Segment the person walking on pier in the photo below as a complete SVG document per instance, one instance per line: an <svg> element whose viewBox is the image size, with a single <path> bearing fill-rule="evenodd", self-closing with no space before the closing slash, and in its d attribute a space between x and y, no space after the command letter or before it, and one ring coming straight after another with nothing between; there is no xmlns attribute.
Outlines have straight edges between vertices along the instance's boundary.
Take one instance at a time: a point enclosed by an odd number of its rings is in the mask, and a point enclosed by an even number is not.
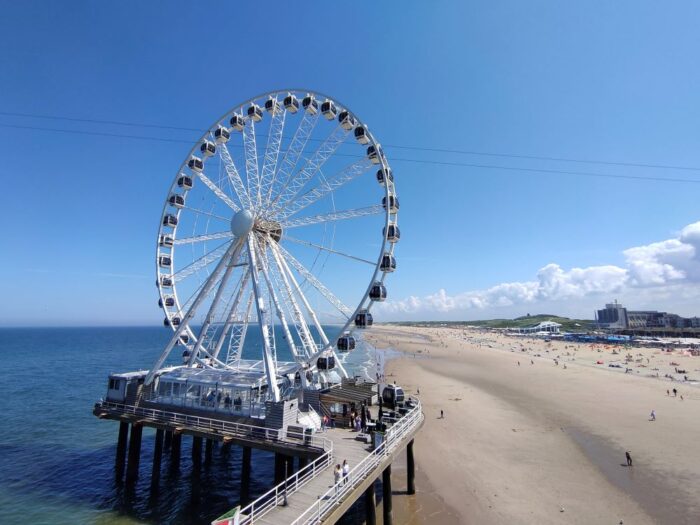
<svg viewBox="0 0 700 525"><path fill-rule="evenodd" d="M344 460L343 463L342 468L342 472L343 484L346 484L348 481L348 477L350 470L349 463L348 465L347 460Z"/></svg>
<svg viewBox="0 0 700 525"><path fill-rule="evenodd" d="M342 472L340 464L336 464L334 471L334 481L335 491L337 495L339 485L340 485L342 474Z"/></svg>

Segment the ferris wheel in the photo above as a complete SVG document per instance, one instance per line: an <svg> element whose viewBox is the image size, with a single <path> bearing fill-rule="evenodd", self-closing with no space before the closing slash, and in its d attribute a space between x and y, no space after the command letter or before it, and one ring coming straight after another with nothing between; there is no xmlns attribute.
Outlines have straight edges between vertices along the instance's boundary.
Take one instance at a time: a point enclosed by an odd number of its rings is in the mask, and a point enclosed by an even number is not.
<svg viewBox="0 0 700 525"><path fill-rule="evenodd" d="M156 267L160 306L164 313L164 322L174 333L146 380L149 384L174 350L183 356L180 366L212 368L265 376L271 399L280 400L279 375L293 373L324 379L333 369L346 376L339 354L355 349L354 331L372 326L371 305L386 299L385 276L396 269L394 247L400 236L398 221L399 202L395 189L393 174L381 147L366 125L347 107L322 94L298 90L286 90L267 93L244 102L215 121L190 151L170 186L162 212L157 241ZM255 339L257 347L245 346L246 340ZM258 330L258 337L250 337L251 330Z"/></svg>

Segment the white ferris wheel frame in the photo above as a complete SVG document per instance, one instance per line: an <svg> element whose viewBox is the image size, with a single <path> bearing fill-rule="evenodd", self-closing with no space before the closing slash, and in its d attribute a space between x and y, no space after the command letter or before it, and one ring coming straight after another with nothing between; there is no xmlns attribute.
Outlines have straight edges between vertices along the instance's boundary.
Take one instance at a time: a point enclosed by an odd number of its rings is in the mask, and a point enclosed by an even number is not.
<svg viewBox="0 0 700 525"><path fill-rule="evenodd" d="M175 332L145 380L150 384L175 346L182 343L190 352L186 365L233 369L237 367L218 359L226 336L234 337L232 324L248 282L252 288L241 324L242 334L238 349L240 360L253 302L263 341L263 362L266 379L274 401L280 398L275 350L270 347L269 331L274 329L274 311L288 339L290 335L287 321L275 295L270 269L276 266L277 282L283 282L294 318L306 355L294 356L297 366L293 371L316 368L317 357L332 352L343 376L348 376L338 358L334 342L328 339L313 309L306 299L290 267L294 267L326 300L347 317L340 334L348 333L360 312L370 312L375 301L369 295L375 283L384 283L388 270L380 269L385 253L393 259L395 241L389 241L390 225L398 227L398 207L391 206L396 194L394 180L387 160L369 128L345 105L323 93L302 89L286 89L266 92L251 98L227 111L198 139L178 169L163 206L157 240L156 272L160 301L166 316L166 322ZM166 226L164 222L169 214L179 218L183 208L173 207L169 199L178 193L178 178L188 176L208 187L234 214L246 209L259 213L268 212L286 234L290 228L375 214L384 210L384 228L378 257L376 262L289 237L290 241L372 264L375 268L366 289L354 311L346 307L308 270L267 233L273 264L269 264L267 252L256 249L256 235L251 231L242 238L223 232L197 236L182 241L177 238L178 225ZM335 190L373 167L384 170L384 204L337 212L312 217L293 217L299 211L328 195L332 196ZM220 302L234 268L246 266L239 258L244 249L247 253L247 266L239 279L239 287L219 338L213 346L204 346L211 319L209 314L197 334L190 324L201 304L218 285L211 310ZM378 163L370 162L369 153L364 159L368 165L363 169L359 160L327 179L319 169L352 134L357 127L363 127L367 138L366 147L374 146ZM299 104L302 118L285 152L281 148L286 112L283 99L293 93L299 101L311 94L319 104L316 113L311 115ZM225 168L231 196L206 175L206 156L202 154L203 168L198 171L189 168L188 163L206 142L215 142L216 152ZM231 239L174 273L174 255L176 245L219 239ZM322 101L330 101L335 105L334 128L316 150L304 157L308 140L318 121L324 118L320 107ZM242 133L245 156L245 184L225 142L216 142L213 134L221 126L233 133ZM176 283L221 257L206 279L183 304L178 294ZM256 104L263 110L263 118L271 118L267 143L261 160L256 143L254 119L246 114L246 109ZM321 339L321 345L312 352L305 346L314 342L302 310L307 312ZM260 295L260 284L264 281L274 303L265 310ZM335 116L343 111L348 112L354 124L351 128L344 128ZM244 115L243 129L238 131L228 127L232 115ZM274 184L283 168L287 180L274 199ZM306 184L320 178L321 184L300 195ZM263 103L272 98L276 104L268 114ZM160 263L163 256L170 257L169 270L164 270ZM292 149L300 132L301 149ZM163 245L163 236L170 236L172 245ZM163 286L163 277L171 280L171 287ZM167 306L166 298L174 298L174 306ZM296 303L294 291L301 300L302 306ZM286 162L291 151L295 160ZM179 192L186 197L189 189ZM264 261L256 261L262 253ZM172 322L178 316L179 324ZM311 129L301 129L304 124Z"/></svg>

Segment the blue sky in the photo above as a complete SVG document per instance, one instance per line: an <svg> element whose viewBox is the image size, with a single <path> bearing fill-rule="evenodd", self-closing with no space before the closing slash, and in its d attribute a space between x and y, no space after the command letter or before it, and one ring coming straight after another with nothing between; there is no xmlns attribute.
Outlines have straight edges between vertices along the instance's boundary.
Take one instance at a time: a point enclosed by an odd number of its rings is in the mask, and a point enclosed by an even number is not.
<svg viewBox="0 0 700 525"><path fill-rule="evenodd" d="M696 299L700 278L695 255L699 184L571 175L560 172L581 172L642 177L700 179L700 171L420 151L413 147L700 168L698 34L699 8L693 2L491 2L305 3L286 8L274 3L130 2L24 2L5 5L0 23L0 112L129 122L204 129L229 108L258 93L288 87L308 87L343 100L372 127L394 168L401 205L402 240L397 249L400 270L388 280L390 300L378 312L378 319L466 319L548 312L590 317L593 308L615 297L633 308L654 308L700 315ZM155 235L168 185L199 133L35 118L0 114L3 246L0 250L0 325L160 324L154 280ZM62 129L166 138L183 142L162 142L29 129L25 127ZM551 170L547 173L449 165L453 163Z"/></svg>

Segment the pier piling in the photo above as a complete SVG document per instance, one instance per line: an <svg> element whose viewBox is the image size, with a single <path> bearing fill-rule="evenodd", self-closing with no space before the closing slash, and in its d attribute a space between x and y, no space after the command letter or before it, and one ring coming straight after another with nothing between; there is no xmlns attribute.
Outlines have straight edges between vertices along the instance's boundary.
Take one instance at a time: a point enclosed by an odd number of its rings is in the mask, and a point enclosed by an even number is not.
<svg viewBox="0 0 700 525"><path fill-rule="evenodd" d="M175 432L172 436L171 448L170 452L171 456L170 455L171 468L176 471L179 467L180 458L181 454L181 448L182 434Z"/></svg>
<svg viewBox="0 0 700 525"><path fill-rule="evenodd" d="M129 423L124 421L120 422L120 423L115 462L115 475L118 480L122 479L124 472L124 468L126 456L128 434L129 430Z"/></svg>
<svg viewBox="0 0 700 525"><path fill-rule="evenodd" d="M154 444L154 448L152 472L151 485L155 487L159 485L158 484L160 479L161 463L163 447L164 437L164 430L159 428L156 432Z"/></svg>
<svg viewBox="0 0 700 525"><path fill-rule="evenodd" d="M365 491L364 497L365 501L365 525L376 525L376 502L375 485L373 481Z"/></svg>
<svg viewBox="0 0 700 525"><path fill-rule="evenodd" d="M391 465L388 465L383 472L382 477L383 499L383 525L392 525L393 516L392 509L392 499L391 476Z"/></svg>
<svg viewBox="0 0 700 525"><path fill-rule="evenodd" d="M242 459L241 463L242 467L241 472L241 478L240 500L242 506L248 503L250 498L250 488L251 466L251 458L252 448L243 446L242 451Z"/></svg>
<svg viewBox="0 0 700 525"><path fill-rule="evenodd" d="M165 430L164 443L164 450L169 450L170 446L171 446L173 434L172 431L168 430L166 432Z"/></svg>
<svg viewBox="0 0 700 525"><path fill-rule="evenodd" d="M415 470L414 455L413 448L414 440L411 440L407 445L406 451L407 457L406 456L407 466L407 494L411 495L415 494Z"/></svg>
<svg viewBox="0 0 700 525"><path fill-rule="evenodd" d="M193 470L197 471L201 468L202 450L202 437L198 436L193 436L192 441L192 456Z"/></svg>
<svg viewBox="0 0 700 525"><path fill-rule="evenodd" d="M275 453L274 483L276 485L280 483L284 480L285 469L285 465L287 461L287 456L281 453Z"/></svg>
<svg viewBox="0 0 700 525"><path fill-rule="evenodd" d="M208 438L207 440L206 438L205 451L205 464L210 464L212 459L213 446L213 442L214 443L212 439Z"/></svg>
<svg viewBox="0 0 700 525"><path fill-rule="evenodd" d="M126 475L126 481L131 482L136 480L138 476L143 426L137 422L136 422L131 425L131 434L129 442L128 459Z"/></svg>

